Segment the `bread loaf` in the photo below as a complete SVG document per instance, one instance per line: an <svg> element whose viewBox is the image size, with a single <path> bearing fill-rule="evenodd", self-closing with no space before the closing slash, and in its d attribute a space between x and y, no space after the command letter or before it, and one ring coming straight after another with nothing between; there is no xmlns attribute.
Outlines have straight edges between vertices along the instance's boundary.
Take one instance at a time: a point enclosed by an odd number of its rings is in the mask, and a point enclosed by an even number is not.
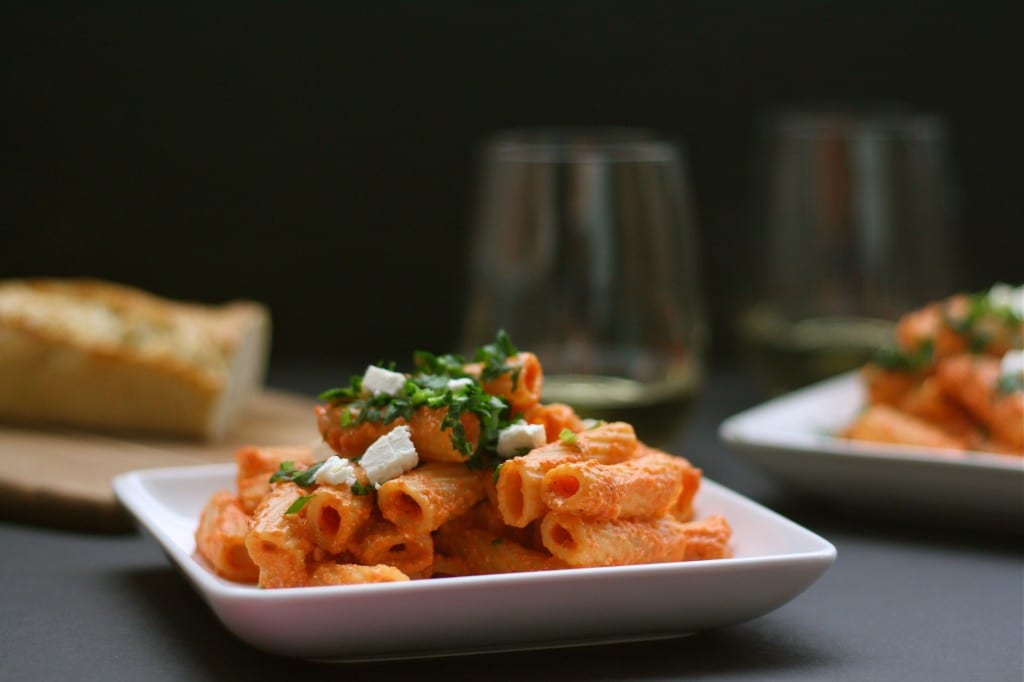
<svg viewBox="0 0 1024 682"><path fill-rule="evenodd" d="M101 430L124 431L215 440L223 436L250 394L262 384L268 359L271 321L267 309L256 302L238 301L216 306L170 301L130 287L94 280L0 280L0 420L49 422Z"/></svg>

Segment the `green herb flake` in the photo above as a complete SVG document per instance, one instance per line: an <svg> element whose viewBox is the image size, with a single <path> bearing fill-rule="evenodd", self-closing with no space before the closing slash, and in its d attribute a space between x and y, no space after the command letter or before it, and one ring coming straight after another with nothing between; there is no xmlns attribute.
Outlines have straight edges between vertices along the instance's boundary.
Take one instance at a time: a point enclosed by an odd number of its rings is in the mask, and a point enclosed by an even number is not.
<svg viewBox="0 0 1024 682"><path fill-rule="evenodd" d="M563 428L559 435L559 438L562 443L568 445L573 445L577 444L578 434L567 428Z"/></svg>
<svg viewBox="0 0 1024 682"><path fill-rule="evenodd" d="M483 364L482 377L472 377L465 371L466 359L456 354L435 355L426 351L416 351L413 357L415 372L409 376L399 394L367 396L362 393L361 377L352 377L349 387L326 390L320 397L333 403L345 403L348 409L339 414L339 423L343 429L366 422L388 424L400 419L410 420L415 409L424 407L447 410L440 428L448 431L453 448L465 456L467 464L483 467L491 458L474 457L482 451L495 451L500 427L508 417L509 405L502 399L484 392L480 378L494 378L510 372L515 383L521 367L507 365L508 358L518 353L507 334L500 330L494 342L477 350L476 359ZM479 442L473 443L467 439L462 419L467 414L475 415L480 420L481 432ZM455 392L448 388L449 381L455 378L471 378L473 382ZM394 371L395 364L381 361L376 365Z"/></svg>
<svg viewBox="0 0 1024 682"><path fill-rule="evenodd" d="M883 348L876 352L873 359L874 363L889 371L917 372L925 368L932 362L934 354L934 340L925 338L914 352L907 352L890 348Z"/></svg>
<svg viewBox="0 0 1024 682"><path fill-rule="evenodd" d="M1001 375L997 384L997 392L1001 394L1006 395L1024 391L1024 374L1018 374L1014 375Z"/></svg>
<svg viewBox="0 0 1024 682"><path fill-rule="evenodd" d="M315 478L317 473L324 464L326 460L312 464L308 469L297 469L293 461L286 461L281 463L278 469L270 478L270 482L286 481L295 483L299 486L305 488L312 488L315 484Z"/></svg>
<svg viewBox="0 0 1024 682"><path fill-rule="evenodd" d="M481 373L481 380L486 382L492 381L505 374L511 374L513 390L516 386L521 367L508 364L508 359L519 353L505 330L499 330L494 343L482 346L476 353L475 359L483 364L483 369Z"/></svg>
<svg viewBox="0 0 1024 682"><path fill-rule="evenodd" d="M329 402L338 402L352 400L359 397L362 391L362 376L351 376L349 386L328 389L318 395L318 400Z"/></svg>
<svg viewBox="0 0 1024 682"><path fill-rule="evenodd" d="M416 367L422 374L443 377L446 383L448 378L460 378L467 375L464 369L465 361L460 355L448 354L438 356L428 352L420 350L415 352L413 360Z"/></svg>
<svg viewBox="0 0 1024 682"><path fill-rule="evenodd" d="M313 495L305 495L297 498L288 508L285 512L285 515L295 514L302 510L311 499Z"/></svg>
<svg viewBox="0 0 1024 682"><path fill-rule="evenodd" d="M373 493L375 489L371 484L364 484L358 481L351 485L351 490L354 495L359 496L367 495Z"/></svg>
<svg viewBox="0 0 1024 682"><path fill-rule="evenodd" d="M490 544L493 546L497 546L502 544L504 539L500 538L495 538L497 539L492 540Z"/></svg>

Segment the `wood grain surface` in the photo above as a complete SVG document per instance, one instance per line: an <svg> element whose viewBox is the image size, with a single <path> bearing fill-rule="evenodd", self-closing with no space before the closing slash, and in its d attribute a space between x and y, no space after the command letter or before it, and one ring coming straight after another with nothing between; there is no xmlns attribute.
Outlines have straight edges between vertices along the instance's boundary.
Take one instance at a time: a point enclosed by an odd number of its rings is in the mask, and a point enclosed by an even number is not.
<svg viewBox="0 0 1024 682"><path fill-rule="evenodd" d="M265 391L252 398L240 419L223 440L212 443L98 434L51 427L0 425L0 518L26 523L97 532L121 532L132 528L130 517L119 507L110 483L115 475L135 469L193 465L231 461L236 448L247 444L272 445L316 443L320 440L313 412L315 401L311 398L278 391Z"/></svg>

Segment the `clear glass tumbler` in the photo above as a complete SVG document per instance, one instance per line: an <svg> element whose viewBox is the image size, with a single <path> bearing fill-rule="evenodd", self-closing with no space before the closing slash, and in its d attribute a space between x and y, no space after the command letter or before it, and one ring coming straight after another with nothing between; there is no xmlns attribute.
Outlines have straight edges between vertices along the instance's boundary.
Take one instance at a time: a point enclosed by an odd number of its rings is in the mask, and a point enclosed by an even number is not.
<svg viewBox="0 0 1024 682"><path fill-rule="evenodd" d="M668 445L685 421L688 407L701 385L706 330L696 268L698 257L692 205L679 147L643 130L515 130L496 135L484 148L467 315L461 345L467 351L493 339L497 329L504 328L518 347L536 352L545 369L543 401L570 403L582 416L630 421L646 443Z"/></svg>
<svg viewBox="0 0 1024 682"><path fill-rule="evenodd" d="M952 247L953 194L945 128L936 117L925 114L870 114L803 112L774 116L765 127L764 173L761 177L763 254L762 273L750 279L749 303L738 321L741 343L770 392L782 392L861 365L875 349L890 342L895 320L903 313L950 293L955 281Z"/></svg>

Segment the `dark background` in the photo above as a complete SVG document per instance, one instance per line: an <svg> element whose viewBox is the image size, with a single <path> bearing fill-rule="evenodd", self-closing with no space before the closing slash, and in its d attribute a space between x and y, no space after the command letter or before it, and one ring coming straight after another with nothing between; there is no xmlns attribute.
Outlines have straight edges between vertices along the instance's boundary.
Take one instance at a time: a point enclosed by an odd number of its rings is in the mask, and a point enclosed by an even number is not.
<svg viewBox="0 0 1024 682"><path fill-rule="evenodd" d="M584 2L166 3L4 3L0 17L3 131L0 165L0 277L88 275L127 282L167 296L213 302L240 296L266 301L275 315L275 358L341 360L454 347L462 314L478 144L491 131L510 126L615 124L649 127L685 142L700 225L702 272L718 359L733 356L732 316L757 259L757 217L752 195L759 118L781 106L821 101L857 104L892 102L939 114L949 126L958 191L958 287L982 288L997 280L1024 281L1022 46L1022 3L787 2Z"/></svg>

